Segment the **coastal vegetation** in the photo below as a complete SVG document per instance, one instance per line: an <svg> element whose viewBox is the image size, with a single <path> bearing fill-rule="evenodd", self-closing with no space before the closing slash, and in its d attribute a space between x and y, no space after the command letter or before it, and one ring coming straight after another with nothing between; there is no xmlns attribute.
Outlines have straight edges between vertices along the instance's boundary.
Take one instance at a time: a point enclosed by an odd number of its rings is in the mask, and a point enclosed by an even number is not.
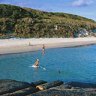
<svg viewBox="0 0 96 96"><path fill-rule="evenodd" d="M86 30L91 32L95 30L96 30L96 22L94 20L88 19L84 17L79 16L65 13L58 13L48 12L36 10L29 8L24 8L17 6L12 5L0 4L0 38L20 37L26 38L35 37L37 38L42 37L50 37L48 38L55 37L75 37L79 32L78 30L81 28L86 29Z"/></svg>

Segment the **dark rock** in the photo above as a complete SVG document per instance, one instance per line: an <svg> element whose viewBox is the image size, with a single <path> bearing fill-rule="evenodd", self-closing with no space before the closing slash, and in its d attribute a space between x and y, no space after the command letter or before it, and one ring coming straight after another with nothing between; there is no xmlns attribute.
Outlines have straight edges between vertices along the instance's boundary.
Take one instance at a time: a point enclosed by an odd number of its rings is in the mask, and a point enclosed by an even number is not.
<svg viewBox="0 0 96 96"><path fill-rule="evenodd" d="M63 85L63 82L58 80L59 81L50 82L52 83L47 83L46 82L42 80L34 82L30 84L25 82L23 82L12 80L0 80L0 96L96 96L96 84L86 83L76 82L64 83ZM37 85L45 90L41 91L37 89L36 88L36 87L39 88L35 85ZM45 83L46 84L43 84L41 83ZM42 85L38 85L40 84L42 84Z"/></svg>
<svg viewBox="0 0 96 96"><path fill-rule="evenodd" d="M23 82L12 80L0 80L0 95L12 92L22 89L29 87L31 85L29 83Z"/></svg>
<svg viewBox="0 0 96 96"><path fill-rule="evenodd" d="M14 93L8 93L1 96L25 96L29 94L36 93L34 92L40 91L34 87L29 87L27 88L13 92Z"/></svg>
<svg viewBox="0 0 96 96"><path fill-rule="evenodd" d="M92 91L78 90L66 90L68 89L64 90L60 90L51 89L43 91L42 91L32 94L26 96L96 96L96 91Z"/></svg>
<svg viewBox="0 0 96 96"><path fill-rule="evenodd" d="M71 89L72 87L68 85L64 84L61 84L63 85L53 87L49 89L51 89L62 90L68 89Z"/></svg>
<svg viewBox="0 0 96 96"><path fill-rule="evenodd" d="M36 86L36 88L40 89L38 90L43 90L48 89L53 87L60 86L62 83L63 85L63 82L58 80L50 83L46 83L41 85Z"/></svg>
<svg viewBox="0 0 96 96"><path fill-rule="evenodd" d="M31 85L35 87L38 85L42 85L41 84L47 83L47 82L43 80L38 80L40 81L32 82Z"/></svg>
<svg viewBox="0 0 96 96"><path fill-rule="evenodd" d="M88 83L76 82L71 82L66 84L70 85L68 86L74 87L87 88L96 88L96 84Z"/></svg>

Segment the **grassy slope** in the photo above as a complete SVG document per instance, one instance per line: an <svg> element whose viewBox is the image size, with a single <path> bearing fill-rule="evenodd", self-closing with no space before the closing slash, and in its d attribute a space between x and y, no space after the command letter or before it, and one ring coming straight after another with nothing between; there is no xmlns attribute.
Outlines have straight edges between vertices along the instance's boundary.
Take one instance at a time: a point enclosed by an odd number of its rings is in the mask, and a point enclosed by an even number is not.
<svg viewBox="0 0 96 96"><path fill-rule="evenodd" d="M10 5L0 4L0 36L2 37L6 36L5 37L10 35L14 36L23 37L74 37L74 34L79 31L77 30L80 28L85 28L87 30L92 30L96 28L96 22L90 19L87 19L87 18L75 15L63 13L59 13L47 12L36 10L28 8L23 8L16 6ZM55 30L55 26L57 26L57 30Z"/></svg>

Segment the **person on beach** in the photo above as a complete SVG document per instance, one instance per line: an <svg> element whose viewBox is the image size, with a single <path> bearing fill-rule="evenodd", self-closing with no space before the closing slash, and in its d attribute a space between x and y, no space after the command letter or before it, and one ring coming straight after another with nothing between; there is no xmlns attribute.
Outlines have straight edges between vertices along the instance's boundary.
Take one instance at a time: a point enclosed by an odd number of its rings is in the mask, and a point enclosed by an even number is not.
<svg viewBox="0 0 96 96"><path fill-rule="evenodd" d="M31 46L31 43L29 41L29 46Z"/></svg>
<svg viewBox="0 0 96 96"><path fill-rule="evenodd" d="M42 54L45 54L45 45L43 43L42 50Z"/></svg>
<svg viewBox="0 0 96 96"><path fill-rule="evenodd" d="M34 66L38 67L39 65L39 59L35 59L37 60L35 61Z"/></svg>

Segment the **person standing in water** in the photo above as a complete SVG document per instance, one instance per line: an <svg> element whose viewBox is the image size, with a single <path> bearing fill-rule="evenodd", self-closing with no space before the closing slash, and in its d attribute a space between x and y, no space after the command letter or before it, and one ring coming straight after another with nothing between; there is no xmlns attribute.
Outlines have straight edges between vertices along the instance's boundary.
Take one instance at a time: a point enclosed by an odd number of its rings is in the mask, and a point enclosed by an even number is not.
<svg viewBox="0 0 96 96"><path fill-rule="evenodd" d="M45 45L43 43L42 50L42 54L45 54Z"/></svg>
<svg viewBox="0 0 96 96"><path fill-rule="evenodd" d="M36 62L34 64L37 68L39 65L39 59L36 59Z"/></svg>

